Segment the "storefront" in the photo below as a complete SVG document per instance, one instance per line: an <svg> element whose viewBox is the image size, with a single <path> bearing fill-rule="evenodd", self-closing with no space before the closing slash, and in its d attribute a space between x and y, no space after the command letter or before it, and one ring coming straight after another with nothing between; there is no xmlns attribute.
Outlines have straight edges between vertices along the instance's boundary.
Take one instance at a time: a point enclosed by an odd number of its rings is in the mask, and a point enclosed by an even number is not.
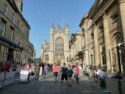
<svg viewBox="0 0 125 94"><path fill-rule="evenodd" d="M0 60L1 62L4 62L4 61L10 61L10 62L14 60L16 60L16 61L21 61L21 60L19 60L20 58L19 57L21 56L21 52L23 49L20 47L18 45L11 41L7 39L5 37L0 36L0 55L1 55ZM18 60L17 59L18 59Z"/></svg>

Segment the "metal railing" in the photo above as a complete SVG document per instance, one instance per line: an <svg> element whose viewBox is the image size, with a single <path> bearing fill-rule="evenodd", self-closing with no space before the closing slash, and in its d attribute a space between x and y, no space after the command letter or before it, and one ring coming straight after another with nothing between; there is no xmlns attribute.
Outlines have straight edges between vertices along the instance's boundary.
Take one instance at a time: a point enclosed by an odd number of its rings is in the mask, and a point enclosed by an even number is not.
<svg viewBox="0 0 125 94"><path fill-rule="evenodd" d="M14 71L10 72L5 72L7 71L0 73L0 88L1 88L14 82L15 80L15 72Z"/></svg>
<svg viewBox="0 0 125 94"><path fill-rule="evenodd" d="M113 94L125 94L125 93L122 93L123 88L124 90L125 84L124 85L124 86L121 85L122 81L114 78L106 78L106 89L107 91L112 93Z"/></svg>

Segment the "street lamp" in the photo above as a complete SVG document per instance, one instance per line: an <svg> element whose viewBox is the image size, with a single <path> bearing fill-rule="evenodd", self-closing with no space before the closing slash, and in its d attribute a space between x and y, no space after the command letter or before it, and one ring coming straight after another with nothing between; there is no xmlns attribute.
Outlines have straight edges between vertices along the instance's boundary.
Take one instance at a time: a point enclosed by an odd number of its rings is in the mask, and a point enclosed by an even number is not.
<svg viewBox="0 0 125 94"><path fill-rule="evenodd" d="M67 58L67 65L68 63L68 56Z"/></svg>
<svg viewBox="0 0 125 94"><path fill-rule="evenodd" d="M91 64L93 67L93 54L91 54Z"/></svg>
<svg viewBox="0 0 125 94"><path fill-rule="evenodd" d="M121 57L123 54L122 55L122 50L124 50L124 46L122 44L118 44L117 48L118 60L118 64L120 74L121 72ZM120 57L120 55L121 55L121 56Z"/></svg>

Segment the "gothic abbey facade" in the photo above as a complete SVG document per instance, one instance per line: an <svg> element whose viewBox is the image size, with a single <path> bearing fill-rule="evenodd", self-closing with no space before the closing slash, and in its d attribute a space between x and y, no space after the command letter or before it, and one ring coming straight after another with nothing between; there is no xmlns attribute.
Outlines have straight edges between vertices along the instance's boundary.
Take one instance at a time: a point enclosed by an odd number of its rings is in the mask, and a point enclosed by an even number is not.
<svg viewBox="0 0 125 94"><path fill-rule="evenodd" d="M65 28L62 28L58 25L56 30L53 24L51 27L50 30L50 41L49 43L45 41L44 42L41 49L41 59L44 63L48 63L53 64L55 62L59 64L59 65L65 62L66 63L67 63L67 59L69 55L69 42L70 30L68 24L66 24Z"/></svg>

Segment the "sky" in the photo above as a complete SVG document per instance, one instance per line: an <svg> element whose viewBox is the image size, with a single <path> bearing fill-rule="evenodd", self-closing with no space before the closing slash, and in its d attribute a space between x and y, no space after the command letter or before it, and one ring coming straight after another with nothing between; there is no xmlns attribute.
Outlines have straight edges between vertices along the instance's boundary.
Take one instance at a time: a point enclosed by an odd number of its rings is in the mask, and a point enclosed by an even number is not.
<svg viewBox="0 0 125 94"><path fill-rule="evenodd" d="M93 4L95 0L23 0L23 15L25 19L26 19L30 26L31 27L29 39L32 44L33 44L36 51L36 58L39 58L40 56L41 47L45 39L46 40L49 42L50 36L50 28L53 23L56 29L58 24L60 24L61 27L65 27L66 25L66 23L68 23L70 30L70 34L75 33L79 31L80 31L80 29L79 25L81 20L85 14L89 11Z"/></svg>

